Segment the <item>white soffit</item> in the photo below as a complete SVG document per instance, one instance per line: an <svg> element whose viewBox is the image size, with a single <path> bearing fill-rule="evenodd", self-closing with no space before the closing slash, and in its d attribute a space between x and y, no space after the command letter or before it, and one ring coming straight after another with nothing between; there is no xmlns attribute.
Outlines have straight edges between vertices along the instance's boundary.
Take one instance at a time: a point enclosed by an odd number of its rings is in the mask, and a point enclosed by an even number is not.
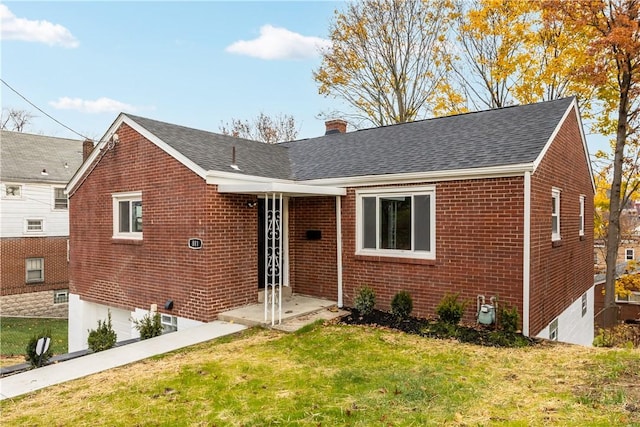
<svg viewBox="0 0 640 427"><path fill-rule="evenodd" d="M282 193L291 196L342 196L346 195L346 189L337 187L305 185L299 184L271 182L238 182L234 183L224 183L218 184L218 193L252 194L259 195L270 193Z"/></svg>

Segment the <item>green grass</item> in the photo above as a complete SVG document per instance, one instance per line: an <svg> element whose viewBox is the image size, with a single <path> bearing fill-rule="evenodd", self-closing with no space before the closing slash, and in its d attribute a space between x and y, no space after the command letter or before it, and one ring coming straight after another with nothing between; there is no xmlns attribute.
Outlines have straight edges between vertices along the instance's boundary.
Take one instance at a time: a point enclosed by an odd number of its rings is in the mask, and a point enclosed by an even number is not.
<svg viewBox="0 0 640 427"><path fill-rule="evenodd" d="M60 354L67 353L68 343L68 319L35 318L0 317L0 356L7 357L24 355L26 352L26 347L30 339L34 336L48 330L51 332L52 337L51 348L54 354Z"/></svg>
<svg viewBox="0 0 640 427"><path fill-rule="evenodd" d="M626 409L631 402L640 402L640 353L636 350L598 349L559 345L551 345L512 349L484 347L410 335L391 330L346 326L323 326L315 324L297 333L285 334L270 330L252 329L236 336L213 341L33 393L27 396L0 402L3 425L154 426L255 426L276 425L313 426L534 425L591 426L608 425L640 425L640 413Z"/></svg>

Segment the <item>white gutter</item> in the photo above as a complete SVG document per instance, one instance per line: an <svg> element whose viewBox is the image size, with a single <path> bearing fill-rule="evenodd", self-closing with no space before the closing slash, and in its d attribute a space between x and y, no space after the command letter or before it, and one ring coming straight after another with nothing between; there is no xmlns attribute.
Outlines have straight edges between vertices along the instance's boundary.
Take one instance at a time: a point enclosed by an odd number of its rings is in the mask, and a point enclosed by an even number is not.
<svg viewBox="0 0 640 427"><path fill-rule="evenodd" d="M523 248L523 296L522 300L523 308L523 317L522 315L523 324L522 333L526 336L530 336L530 278L531 224L531 172L526 171L524 175L524 225Z"/></svg>
<svg viewBox="0 0 640 427"><path fill-rule="evenodd" d="M341 218L341 197L336 195L336 241L337 263L337 288L338 286L337 304L339 308L343 308L343 292L342 269L342 241Z"/></svg>

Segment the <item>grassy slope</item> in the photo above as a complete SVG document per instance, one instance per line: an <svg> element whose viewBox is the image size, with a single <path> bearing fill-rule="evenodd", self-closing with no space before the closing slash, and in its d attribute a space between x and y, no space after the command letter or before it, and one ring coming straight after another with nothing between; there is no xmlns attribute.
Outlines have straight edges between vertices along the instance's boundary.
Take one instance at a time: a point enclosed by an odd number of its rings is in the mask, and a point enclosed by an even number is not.
<svg viewBox="0 0 640 427"><path fill-rule="evenodd" d="M52 342L51 347L54 354L62 354L67 352L67 339L68 323L67 319L3 317L0 320L0 356L24 356L28 342L34 336L48 330L52 335Z"/></svg>
<svg viewBox="0 0 640 427"><path fill-rule="evenodd" d="M636 350L614 350L552 345L521 349L496 349L422 338L393 331L360 327L328 326L307 329L301 333L288 335L268 330L251 330L237 337L222 339L40 391L28 396L0 403L3 426L16 425L218 425L250 426L257 425L456 425L495 424L518 425L640 425L640 352Z"/></svg>

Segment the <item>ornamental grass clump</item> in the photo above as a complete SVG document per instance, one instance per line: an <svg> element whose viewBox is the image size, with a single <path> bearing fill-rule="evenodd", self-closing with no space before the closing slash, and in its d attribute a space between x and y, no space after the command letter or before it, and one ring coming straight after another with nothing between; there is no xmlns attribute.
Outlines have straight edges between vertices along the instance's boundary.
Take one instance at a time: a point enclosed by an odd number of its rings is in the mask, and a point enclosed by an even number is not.
<svg viewBox="0 0 640 427"><path fill-rule="evenodd" d="M442 322L454 325L459 324L464 314L467 303L458 301L459 294L446 294L444 296L436 308L436 313Z"/></svg>
<svg viewBox="0 0 640 427"><path fill-rule="evenodd" d="M362 286L358 291L355 297L354 302L354 306L359 313L363 315L368 315L373 311L376 301L375 297L375 293L373 289L367 286Z"/></svg>
<svg viewBox="0 0 640 427"><path fill-rule="evenodd" d="M412 299L409 293L405 291L401 291L396 294L392 300L391 305L391 313L399 320L403 320L407 319L410 315L413 309L413 304Z"/></svg>

